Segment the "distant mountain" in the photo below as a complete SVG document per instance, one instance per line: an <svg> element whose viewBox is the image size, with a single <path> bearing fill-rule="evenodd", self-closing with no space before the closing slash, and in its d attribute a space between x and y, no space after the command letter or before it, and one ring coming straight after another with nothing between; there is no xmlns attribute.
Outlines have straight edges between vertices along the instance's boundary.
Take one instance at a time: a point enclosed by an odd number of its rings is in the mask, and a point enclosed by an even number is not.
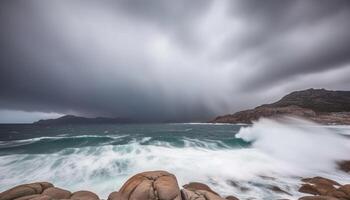
<svg viewBox="0 0 350 200"><path fill-rule="evenodd" d="M280 100L274 103L261 105L253 109L241 111L236 113L217 117L210 122L219 123L250 123L257 120L262 117L271 118L277 118L284 115L295 116L305 118L319 123L328 124L350 124L350 91L333 91L322 89L310 89L306 90L293 92L285 96Z"/></svg>
<svg viewBox="0 0 350 200"><path fill-rule="evenodd" d="M40 120L36 122L32 123L38 125L56 125L75 124L113 124L132 123L136 123L133 120L125 118L110 118L102 117L90 118L82 117L71 115L66 115L56 119L54 119Z"/></svg>

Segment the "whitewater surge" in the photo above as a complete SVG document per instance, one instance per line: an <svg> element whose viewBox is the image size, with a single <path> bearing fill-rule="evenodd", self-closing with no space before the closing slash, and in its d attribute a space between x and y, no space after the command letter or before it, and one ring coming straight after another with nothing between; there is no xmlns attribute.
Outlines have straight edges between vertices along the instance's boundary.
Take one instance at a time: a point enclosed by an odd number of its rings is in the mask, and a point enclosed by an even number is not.
<svg viewBox="0 0 350 200"><path fill-rule="evenodd" d="M206 183L221 195L234 195L243 199L250 197L265 199L288 198L295 199L301 195L297 191L301 177L320 175L334 179L342 183L350 183L350 177L336 169L335 160L350 159L348 152L350 152L349 139L341 134L349 134L349 128L325 127L308 122L295 119L285 119L281 121L276 121L264 119L250 126L197 124L169 124L153 126L141 125L122 127L111 127L107 130L101 127L89 127L99 134L88 135L77 127L69 127L74 131L81 131L80 135L65 134L60 136L46 136L27 139L2 141L0 145L0 191L24 182L30 182L43 180L52 182L56 185L71 190L90 190L95 192L102 198L106 198L110 192L118 189L130 176L143 171L160 169L169 171L177 176L180 185L193 181ZM273 186L277 186L293 195L279 194L269 190Z"/></svg>
<svg viewBox="0 0 350 200"><path fill-rule="evenodd" d="M298 170L318 170L329 171L336 167L336 161L350 159L350 143L348 138L344 137L341 133L345 134L349 131L338 132L331 129L331 127L320 126L314 123L307 121L289 117L276 121L268 119L262 119L251 127L242 128L236 136L237 137L253 143L252 147L260 151L284 162ZM299 175L302 171L298 171Z"/></svg>

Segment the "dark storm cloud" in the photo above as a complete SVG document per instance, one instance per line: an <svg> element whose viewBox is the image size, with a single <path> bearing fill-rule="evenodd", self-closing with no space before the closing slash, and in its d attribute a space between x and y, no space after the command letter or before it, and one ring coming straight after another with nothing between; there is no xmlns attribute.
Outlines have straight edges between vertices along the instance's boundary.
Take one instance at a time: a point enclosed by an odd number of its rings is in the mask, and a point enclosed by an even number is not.
<svg viewBox="0 0 350 200"><path fill-rule="evenodd" d="M0 1L0 109L13 110L66 113L86 115L122 116L151 121L207 119L214 115L230 112L276 99L291 90L313 87L323 87L333 89L349 89L350 85L343 73L349 72L350 61L350 3L346 0L283 1L277 0L262 1L256 0L224 1L197 0L193 1L130 0L108 1L12 1ZM327 81L318 83L320 77L327 77Z"/></svg>
<svg viewBox="0 0 350 200"><path fill-rule="evenodd" d="M258 2L249 0L237 4L233 3L232 8L234 12L234 17L239 16L254 28L249 28L249 32L241 37L233 37L230 48L224 50L229 52L228 57L236 56L243 53L252 54L258 54L255 58L259 63L255 68L255 76L249 77L253 80L247 80L242 90L258 90L297 75L301 75L328 70L346 66L350 60L350 20L350 2L342 0L331 1L327 0L315 1L285 1L271 0Z"/></svg>

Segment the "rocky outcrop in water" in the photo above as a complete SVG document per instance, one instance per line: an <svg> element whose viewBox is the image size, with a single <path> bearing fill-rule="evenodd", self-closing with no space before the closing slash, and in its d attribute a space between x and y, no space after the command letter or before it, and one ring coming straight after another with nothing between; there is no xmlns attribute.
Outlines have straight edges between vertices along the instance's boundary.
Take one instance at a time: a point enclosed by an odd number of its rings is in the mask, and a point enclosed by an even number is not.
<svg viewBox="0 0 350 200"><path fill-rule="evenodd" d="M350 198L350 184L342 185L332 180L321 177L313 177L315 178L310 178L302 179L303 183L301 187L299 188L299 192L315 195L316 196L308 196L300 198L298 199L301 200L349 200Z"/></svg>
<svg viewBox="0 0 350 200"><path fill-rule="evenodd" d="M124 184L119 190L110 193L108 200L239 200L237 197L233 196L222 197L208 186L202 183L196 182L192 182L185 185L180 190L176 177L171 173L164 171L149 171L134 175L128 180ZM52 184L47 182L37 182L33 183L20 185L0 193L0 200L64 200L97 200L101 199L94 193L89 191L79 191L71 193L70 191L56 187ZM311 178L305 178L301 180L302 182L299 192L311 195L299 198L299 200L350 200L350 184L342 185L332 180L321 177L315 177ZM292 195L275 186L276 187L265 188L277 193L284 193L292 197ZM257 198L248 198L252 200ZM238 186L238 182L234 184Z"/></svg>
<svg viewBox="0 0 350 200"><path fill-rule="evenodd" d="M323 89L310 89L306 90L293 92L285 96L280 100L274 103L262 105L252 109L242 111L232 114L220 116L210 122L217 123L251 123L263 117L266 118L279 118L286 115L300 117L320 123L325 124L350 124L350 91L331 91Z"/></svg>

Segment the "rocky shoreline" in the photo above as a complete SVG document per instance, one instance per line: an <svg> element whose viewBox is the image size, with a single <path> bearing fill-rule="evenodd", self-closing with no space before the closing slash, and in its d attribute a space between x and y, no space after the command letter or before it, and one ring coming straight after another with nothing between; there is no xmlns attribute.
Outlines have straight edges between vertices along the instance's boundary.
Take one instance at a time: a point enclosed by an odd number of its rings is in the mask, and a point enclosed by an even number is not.
<svg viewBox="0 0 350 200"><path fill-rule="evenodd" d="M289 116L301 118L313 121L317 123L329 125L329 124L346 125L350 125L350 91L331 91L323 89L309 89L307 90L293 92L285 96L280 100L274 103L261 105L255 108L241 111L231 114L216 117L216 118L210 121L212 123L245 123L249 124L262 118L267 118L278 119L284 116Z"/></svg>
<svg viewBox="0 0 350 200"><path fill-rule="evenodd" d="M202 183L194 182L184 185L180 189L175 175L165 171L150 171L137 174L128 179L118 191L112 191L108 197L108 200L239 200L234 196L230 196L222 197L208 186ZM36 182L27 184L19 185L4 192L0 193L0 200L55 200L60 199L83 200L99 200L99 196L90 191L83 191L71 192L61 188L55 187L52 183L44 182ZM342 185L335 181L321 177L314 177L312 178L305 178L301 179L301 184L298 191L309 195L299 198L299 200L350 200L350 184ZM344 161L338 164L340 169L348 173L350 170L350 161ZM283 193L292 197L287 191L283 191L279 187L275 186L269 189L277 193ZM252 200L257 198L248 198Z"/></svg>

